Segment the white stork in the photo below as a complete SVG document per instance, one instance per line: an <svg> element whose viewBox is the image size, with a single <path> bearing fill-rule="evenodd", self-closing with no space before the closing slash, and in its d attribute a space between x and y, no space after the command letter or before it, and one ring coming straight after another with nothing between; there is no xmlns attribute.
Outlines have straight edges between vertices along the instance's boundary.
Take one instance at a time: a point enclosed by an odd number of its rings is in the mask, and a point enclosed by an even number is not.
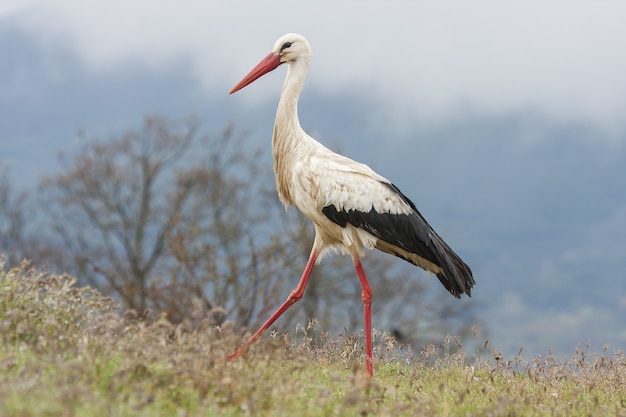
<svg viewBox="0 0 626 417"><path fill-rule="evenodd" d="M362 288L366 341L366 371L373 376L371 321L371 308L372 292L360 260L365 248L375 248L394 255L435 274L447 290L458 299L464 293L470 296L474 280L470 269L429 225L409 199L392 183L365 165L333 152L312 138L301 128L298 117L297 104L312 54L309 42L299 34L286 34L276 41L271 52L229 92L234 93L284 63L288 64L287 75L283 85L275 121L272 144L276 182L279 199L286 206L296 206L315 226L315 238L309 259L297 286L280 307L243 346L228 357L237 357L292 305L302 297L311 272L316 262L329 250L337 250L352 257Z"/></svg>

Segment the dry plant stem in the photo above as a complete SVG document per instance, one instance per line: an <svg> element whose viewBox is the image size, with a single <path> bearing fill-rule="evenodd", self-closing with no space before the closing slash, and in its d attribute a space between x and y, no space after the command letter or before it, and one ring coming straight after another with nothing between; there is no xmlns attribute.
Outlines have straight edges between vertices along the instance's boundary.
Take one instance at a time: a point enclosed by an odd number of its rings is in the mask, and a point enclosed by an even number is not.
<svg viewBox="0 0 626 417"><path fill-rule="evenodd" d="M309 259L298 284L285 301L275 313L256 331L244 345L228 356L228 360L234 358L242 354L247 348L251 344L256 341L263 332L270 326L286 311L296 302L302 298L311 273L318 255L318 251L314 248L311 253Z"/></svg>

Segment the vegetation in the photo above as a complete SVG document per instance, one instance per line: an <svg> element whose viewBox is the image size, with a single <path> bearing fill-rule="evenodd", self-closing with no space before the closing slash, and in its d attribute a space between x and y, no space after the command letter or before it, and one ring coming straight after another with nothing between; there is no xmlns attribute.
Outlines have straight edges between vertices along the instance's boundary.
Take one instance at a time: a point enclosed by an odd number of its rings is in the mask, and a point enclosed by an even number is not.
<svg viewBox="0 0 626 417"><path fill-rule="evenodd" d="M479 329L474 328L476 348L466 350L450 337L415 354L385 334L376 334L375 378L369 379L363 371L362 338L349 333L334 337L318 332L314 324L299 328L290 336L274 333L263 338L241 359L230 361L223 360L241 341L228 321L218 327L206 320L193 328L187 320L174 326L163 315L139 317L132 311L117 315L115 301L88 287L79 288L72 277L48 274L24 264L0 272L0 414L6 416L199 416L271 415L276 416L378 415L469 416L626 416L626 359L622 352L594 354L580 348L568 361L549 356L526 361L520 356L508 360L496 352L488 352L488 342L479 341ZM310 342L315 336L321 343Z"/></svg>
<svg viewBox="0 0 626 417"><path fill-rule="evenodd" d="M230 126L214 133L203 133L195 121L172 122L160 117L147 117L140 126L105 140L84 138L77 150L60 158L61 170L43 180L35 200L12 192L7 171L0 171L0 252L5 254L7 267L19 265L23 258L57 273L67 273L77 278L80 285L87 285L117 300L123 308L132 309L143 315L150 311L166 313L169 321L178 324L188 318L194 328L205 319L232 321L237 329L258 328L280 304L295 286L308 257L313 240L311 223L293 209L285 213L276 196L270 157L264 158L243 133ZM418 269L391 256L369 252L364 262L374 293L375 326L393 331L406 342L424 344L442 333L461 334L477 322L470 300L457 301L441 290L432 276L420 278ZM282 331L294 330L297 324L315 316L322 329L355 331L363 327L361 289L350 258L328 257L315 268L304 299L275 324ZM428 292L429 282L437 290Z"/></svg>

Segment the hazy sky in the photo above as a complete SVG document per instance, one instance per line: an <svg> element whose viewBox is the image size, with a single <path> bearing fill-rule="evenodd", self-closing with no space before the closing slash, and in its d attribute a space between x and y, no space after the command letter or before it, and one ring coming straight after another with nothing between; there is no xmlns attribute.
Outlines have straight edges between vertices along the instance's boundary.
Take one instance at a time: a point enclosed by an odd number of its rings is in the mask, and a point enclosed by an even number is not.
<svg viewBox="0 0 626 417"><path fill-rule="evenodd" d="M34 35L47 47L68 49L93 71L113 72L140 65L147 68L184 67L205 87L208 95L219 94L228 89L269 51L275 39L287 32L298 32L308 37L315 53L309 81L317 90L356 89L375 94L381 101L381 112L397 123L439 124L466 111L505 114L522 110L536 112L560 122L590 122L613 133L613 138L626 138L626 57L623 50L626 33L626 2L620 1L432 1L341 1L319 1L307 5L290 1L259 2L247 1L162 1L4 0L0 6L0 23L14 25ZM257 100L270 94L274 95L284 75L280 74L248 90L241 100ZM56 76L51 66L50 77Z"/></svg>

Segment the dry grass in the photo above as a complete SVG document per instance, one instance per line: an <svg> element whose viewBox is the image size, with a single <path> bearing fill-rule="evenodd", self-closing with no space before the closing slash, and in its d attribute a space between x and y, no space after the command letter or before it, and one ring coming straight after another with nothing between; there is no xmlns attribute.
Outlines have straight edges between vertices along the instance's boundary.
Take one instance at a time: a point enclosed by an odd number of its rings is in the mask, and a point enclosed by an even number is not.
<svg viewBox="0 0 626 417"><path fill-rule="evenodd" d="M331 338L312 327L297 330L293 340L275 334L262 340L251 349L246 357L230 362L222 360L242 340L230 330L200 325L193 329L185 324L174 326L163 317L150 320L115 313L114 302L87 288L77 289L71 277L49 276L24 266L0 274L0 415L7 416L209 416L269 415L276 416L378 415L575 416L626 416L626 359L621 352L593 354L582 348L566 361L549 356L525 361L521 356L508 360L495 352L486 352L486 346L476 340L478 348L471 355L459 348L453 338L446 338L440 346L429 346L415 355L383 334L376 336L375 379L364 375L362 339L353 335Z"/></svg>

